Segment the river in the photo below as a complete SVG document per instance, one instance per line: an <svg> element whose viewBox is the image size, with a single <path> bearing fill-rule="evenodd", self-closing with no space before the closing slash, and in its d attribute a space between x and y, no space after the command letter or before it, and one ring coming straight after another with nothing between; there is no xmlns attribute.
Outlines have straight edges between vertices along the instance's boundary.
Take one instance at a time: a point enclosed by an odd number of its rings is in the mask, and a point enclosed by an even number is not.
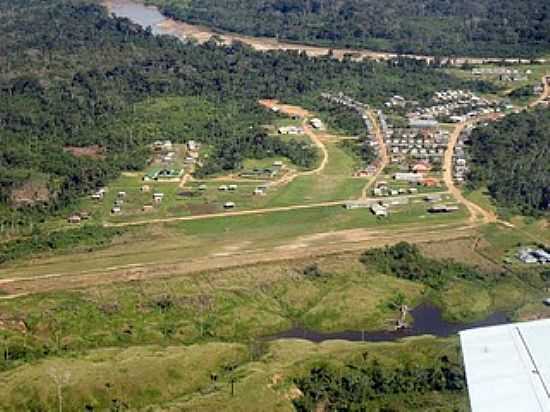
<svg viewBox="0 0 550 412"><path fill-rule="evenodd" d="M186 23L169 18L161 14L157 7L147 6L137 0L104 0L103 5L112 13L120 17L125 17L144 27L150 26L155 34L165 34L175 36L183 40L192 37L200 43L206 42L214 35L218 36L226 45L234 41L239 41L248 45L259 51L276 50L290 50L304 52L313 57L328 55L332 51L331 56L337 59L341 59L346 55L351 55L354 60L370 59L379 60L387 60L400 56L430 62L434 60L433 56L407 54L403 55L387 52L380 52L363 49L342 49L291 43L282 41L272 38L262 38L222 32L216 32L205 26ZM461 57L451 59L449 63L459 65L466 63L477 64L506 62L511 63L530 63L529 60L490 58L481 58ZM450 60L445 58L441 61Z"/></svg>
<svg viewBox="0 0 550 412"><path fill-rule="evenodd" d="M427 304L421 304L412 310L411 314L414 320L413 324L408 328L395 331L347 331L328 333L322 333L313 331L300 327L295 327L288 330L268 337L267 340L272 340L290 338L294 338L305 339L314 342L320 342L330 340L364 341L377 342L386 342L395 341L403 338L426 335L432 335L438 337L448 337L466 329L498 325L510 322L506 314L502 312L496 312L481 320L476 322L466 323L456 323L445 321L442 317L441 310L433 305Z"/></svg>

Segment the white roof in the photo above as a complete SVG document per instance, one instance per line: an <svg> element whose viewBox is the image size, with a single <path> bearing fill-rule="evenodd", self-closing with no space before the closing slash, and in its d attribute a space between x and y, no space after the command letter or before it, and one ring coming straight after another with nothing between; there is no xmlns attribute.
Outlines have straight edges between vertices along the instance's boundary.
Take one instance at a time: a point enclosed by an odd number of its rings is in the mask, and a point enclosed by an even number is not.
<svg viewBox="0 0 550 412"><path fill-rule="evenodd" d="M473 329L460 332L460 336L465 365L472 412L550 412L550 319Z"/></svg>

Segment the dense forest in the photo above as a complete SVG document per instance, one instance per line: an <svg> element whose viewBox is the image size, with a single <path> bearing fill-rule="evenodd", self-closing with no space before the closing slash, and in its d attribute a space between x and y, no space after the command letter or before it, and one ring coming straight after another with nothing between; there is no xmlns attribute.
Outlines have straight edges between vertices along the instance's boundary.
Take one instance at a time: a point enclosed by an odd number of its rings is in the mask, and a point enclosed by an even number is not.
<svg viewBox="0 0 550 412"><path fill-rule="evenodd" d="M477 128L473 131L471 152L473 164L469 179L470 185L474 188L486 186L498 205L516 213L536 215L547 212L550 208L550 110L542 108L532 111L528 111L508 116L503 120L486 126Z"/></svg>
<svg viewBox="0 0 550 412"><path fill-rule="evenodd" d="M122 170L134 170L142 168L147 158L146 144L164 135L139 135L141 118L135 105L146 104L150 99L177 96L197 97L229 114L207 124L208 135L204 134L204 122L197 122L176 138L181 140L196 138L213 145L212 156L203 173L215 173L226 168L237 168L244 157L263 157L274 151L306 166L312 154L299 145L279 141L266 135L261 125L270 120L270 114L257 108L257 98L274 97L312 107L322 91L343 91L366 102L381 103L387 96L397 93L417 99L428 99L435 90L445 88L489 89L484 82L465 82L426 67L423 63L406 60L389 63L338 61L329 58L315 59L296 53L277 52L259 53L241 44L223 47L213 40L201 46L185 44L169 36L154 36L149 28L144 29L123 18L112 18L104 8L84 1L51 0L21 0L15 5L10 0L0 0L0 122L0 228L29 226L40 217L56 212L96 187L105 184ZM64 148L98 146L101 152L95 157L77 156Z"/></svg>
<svg viewBox="0 0 550 412"><path fill-rule="evenodd" d="M465 374L462 365L453 363L446 357L432 361L432 365L419 366L406 363L400 367L393 369L383 368L376 358L368 360L368 353L365 353L365 359L362 366L348 365L341 368L336 368L324 363L311 369L307 376L296 379L295 383L304 395L293 402L297 410L302 412L319 410L332 411L365 411L370 410L395 411L391 406L394 399L401 397L411 410L422 410L427 406L420 403L420 394L438 391L460 392L466 388Z"/></svg>
<svg viewBox="0 0 550 412"><path fill-rule="evenodd" d="M166 15L186 21L205 24L224 30L259 36L275 37L298 42L306 42L344 47L363 47L379 50L388 50L403 53L422 53L438 55L497 56L521 57L544 53L550 51L550 2L537 0L470 0L460 1L438 0L195 0L150 0L150 2L162 6L162 10Z"/></svg>

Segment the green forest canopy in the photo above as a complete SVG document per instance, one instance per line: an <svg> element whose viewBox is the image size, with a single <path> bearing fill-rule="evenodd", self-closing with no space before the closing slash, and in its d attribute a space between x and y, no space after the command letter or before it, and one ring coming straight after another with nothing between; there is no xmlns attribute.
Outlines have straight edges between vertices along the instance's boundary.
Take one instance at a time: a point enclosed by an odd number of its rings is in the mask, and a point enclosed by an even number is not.
<svg viewBox="0 0 550 412"><path fill-rule="evenodd" d="M481 187L486 185L491 195L499 205L523 214L538 214L549 211L550 205L550 109L541 108L533 111L528 111L508 116L503 120L474 130L472 136L472 147L473 167L469 177L470 183L473 187Z"/></svg>
<svg viewBox="0 0 550 412"><path fill-rule="evenodd" d="M302 54L277 51L262 53L240 44L220 48L213 40L201 46L185 44L172 37L156 36L126 19L110 17L104 8L84 1L51 0L20 0L16 8L10 0L0 0L0 182L0 227L27 225L38 217L54 213L96 187L107 183L122 170L142 169L147 157L144 135L134 131L147 121L136 116L136 108L150 99L176 96L198 98L197 105L215 107L220 121L208 123L208 134L204 133L204 122L197 121L180 135L180 139L198 138L214 146L211 159L203 173L214 173L222 169L237 168L244 157L261 157L272 151L304 162L310 156L300 147L269 137L259 125L269 120L269 114L257 108L257 99L274 97L312 107L321 91L341 91L367 102L380 104L389 95L400 94L419 100L427 99L437 90L448 87L489 90L490 86L483 82L467 82L427 67L421 62L406 60L389 63L338 61L329 58L313 59ZM27 194L41 193L41 201L23 209L13 209L13 191L30 183ZM66 146L83 146L100 145L104 155L96 159L76 157L62 149ZM223 117L220 112L234 114Z"/></svg>
<svg viewBox="0 0 550 412"><path fill-rule="evenodd" d="M496 56L511 57L531 56L550 52L550 2L537 0L467 0L463 1L441 0L212 0L150 0L150 2L161 6L164 14L186 21L205 24L224 30L259 36L276 37L293 41L325 44L341 47L362 47L406 53L426 53L438 55Z"/></svg>

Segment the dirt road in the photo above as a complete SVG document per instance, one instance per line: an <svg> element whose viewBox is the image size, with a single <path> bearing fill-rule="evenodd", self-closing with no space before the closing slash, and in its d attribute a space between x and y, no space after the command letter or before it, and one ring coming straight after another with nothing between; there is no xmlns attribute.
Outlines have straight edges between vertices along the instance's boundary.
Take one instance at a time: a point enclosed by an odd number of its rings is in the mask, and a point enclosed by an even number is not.
<svg viewBox="0 0 550 412"><path fill-rule="evenodd" d="M389 162L389 158L383 135L376 115L372 110L367 110L366 113L370 120L373 126L374 130L374 134L378 142L379 146L379 152L380 164L375 174L369 180L363 189L361 199L368 199L368 192L371 187L376 181L388 164Z"/></svg>
<svg viewBox="0 0 550 412"><path fill-rule="evenodd" d="M543 91L539 97L536 100L529 104L529 107L534 107L545 102L546 99L550 98L550 75L544 75L541 80L543 85Z"/></svg>
<svg viewBox="0 0 550 412"><path fill-rule="evenodd" d="M475 236L476 226L453 225L437 225L427 229L423 227L397 229L355 229L302 236L289 243L268 249L249 249L242 251L237 251L223 255L213 254L166 263L153 262L149 264L133 264L109 268L101 268L92 271L55 273L25 278L16 277L0 280L0 290L8 295L0 296L0 300L44 292L91 287L107 284L174 277L207 271L241 267L274 262L318 257L325 255L346 253L395 243L399 241L420 242L436 242Z"/></svg>
<svg viewBox="0 0 550 412"><path fill-rule="evenodd" d="M470 213L470 223L474 223L476 220L481 219L483 223L491 223L497 221L497 216L493 213L466 199L460 190L455 184L452 173L453 169L452 161L455 147L458 140L465 127L483 119L484 117L464 122L458 124L450 135L448 146L444 156L444 160L443 167L444 171L443 178L446 185L449 191L458 202L464 204Z"/></svg>
<svg viewBox="0 0 550 412"><path fill-rule="evenodd" d="M259 101L259 104L271 110L275 107L279 108L280 113L301 118L302 120L302 127L305 133L320 151L322 155L320 163L315 169L299 172L294 171L285 175L280 179L272 184L276 186L290 183L299 176L303 176L320 174L323 171L327 164L329 159L329 155L323 140L312 128L309 124L309 120L313 117L313 114L307 110L297 106L282 104L277 100L265 99ZM324 134L325 139L332 137L330 135Z"/></svg>

